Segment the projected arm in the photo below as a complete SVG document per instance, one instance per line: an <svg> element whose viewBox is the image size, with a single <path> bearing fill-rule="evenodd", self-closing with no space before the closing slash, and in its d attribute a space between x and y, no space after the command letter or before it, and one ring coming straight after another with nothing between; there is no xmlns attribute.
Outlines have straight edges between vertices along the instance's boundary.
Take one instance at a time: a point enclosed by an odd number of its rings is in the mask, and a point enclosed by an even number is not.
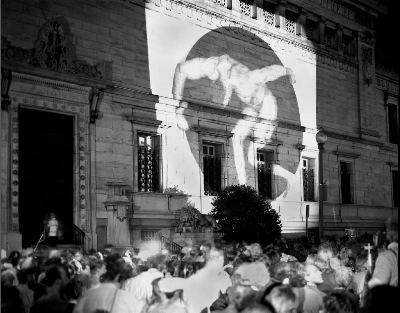
<svg viewBox="0 0 400 313"><path fill-rule="evenodd" d="M280 165L275 164L273 167L273 174L281 177L285 179L287 184L285 192L282 195L282 197L286 197L286 196L289 191L291 187L291 181L295 176L296 175L292 173L284 168Z"/></svg>
<svg viewBox="0 0 400 313"><path fill-rule="evenodd" d="M289 77L291 84L295 84L295 79L293 71L289 68L279 65L273 65L252 71L253 78L260 83L265 83L271 81L273 81L283 76L289 76Z"/></svg>

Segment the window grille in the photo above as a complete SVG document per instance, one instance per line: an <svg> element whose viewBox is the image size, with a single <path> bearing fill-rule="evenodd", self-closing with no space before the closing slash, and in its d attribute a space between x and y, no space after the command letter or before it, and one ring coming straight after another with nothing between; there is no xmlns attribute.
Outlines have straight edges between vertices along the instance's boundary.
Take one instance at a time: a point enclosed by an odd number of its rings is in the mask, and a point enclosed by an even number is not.
<svg viewBox="0 0 400 313"><path fill-rule="evenodd" d="M398 114L397 109L398 111L398 107L397 105L392 103L388 103L387 109L388 115L388 122L389 142L394 144L398 143L398 135L397 130L398 122L397 117L398 119Z"/></svg>
<svg viewBox="0 0 400 313"><path fill-rule="evenodd" d="M286 11L285 14L285 29L290 33L295 34L296 30L296 21L297 17L296 14L290 11Z"/></svg>
<svg viewBox="0 0 400 313"><path fill-rule="evenodd" d="M159 185L160 177L159 165L160 149L160 136L154 135L139 134L138 137L138 190L144 192L158 192L160 188L160 183Z"/></svg>
<svg viewBox="0 0 400 313"><path fill-rule="evenodd" d="M271 151L267 152L263 151L257 151L257 160L258 182L258 189L260 196L268 199L272 199L272 166L273 152Z"/></svg>
<svg viewBox="0 0 400 313"><path fill-rule="evenodd" d="M239 2L240 8L242 13L247 16L251 16L251 12L252 6L253 1L245 0L239 0Z"/></svg>
<svg viewBox="0 0 400 313"><path fill-rule="evenodd" d="M266 1L265 3L264 1L263 12L263 18L266 24L271 25L269 26L274 26L275 24L275 15L274 13L275 9L271 6L267 5Z"/></svg>
<svg viewBox="0 0 400 313"><path fill-rule="evenodd" d="M304 201L315 201L314 188L314 180L315 178L314 173L314 169L311 169L303 168L303 191Z"/></svg>
<svg viewBox="0 0 400 313"><path fill-rule="evenodd" d="M346 162L340 162L340 167L341 187L341 199L343 204L350 204L352 203L351 196L351 170L350 168L351 164Z"/></svg>
<svg viewBox="0 0 400 313"><path fill-rule="evenodd" d="M224 7L226 7L227 4L226 3L227 0L214 0L214 2Z"/></svg>
<svg viewBox="0 0 400 313"><path fill-rule="evenodd" d="M222 162L221 153L222 147L219 145L203 144L203 162L204 184L204 195L211 195L215 196L220 192L222 188L221 184L222 178Z"/></svg>
<svg viewBox="0 0 400 313"><path fill-rule="evenodd" d="M158 238L158 231L152 230L142 230L141 233L141 240L144 241L148 241L157 240Z"/></svg>

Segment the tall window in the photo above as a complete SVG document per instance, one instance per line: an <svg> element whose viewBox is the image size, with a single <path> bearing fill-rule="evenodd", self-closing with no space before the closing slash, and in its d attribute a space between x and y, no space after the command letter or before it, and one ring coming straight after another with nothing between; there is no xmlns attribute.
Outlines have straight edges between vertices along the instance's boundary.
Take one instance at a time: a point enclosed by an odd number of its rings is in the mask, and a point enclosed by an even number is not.
<svg viewBox="0 0 400 313"><path fill-rule="evenodd" d="M207 143L203 144L203 162L204 184L204 195L217 195L221 191L222 187L222 145Z"/></svg>
<svg viewBox="0 0 400 313"><path fill-rule="evenodd" d="M259 194L265 198L272 199L272 187L273 183L272 179L273 177L272 173L272 169L274 153L273 151L257 151L257 159L258 181L258 188Z"/></svg>
<svg viewBox="0 0 400 313"><path fill-rule="evenodd" d="M396 144L397 143L399 138L398 137L398 104L388 103L387 111L388 113L388 132L389 142L392 143Z"/></svg>
<svg viewBox="0 0 400 313"><path fill-rule="evenodd" d="M138 134L138 190L145 192L156 192L160 191L160 171L159 167L160 149L160 135Z"/></svg>
<svg viewBox="0 0 400 313"><path fill-rule="evenodd" d="M326 46L333 49L337 49L338 42L337 41L337 34L335 29L329 27L325 27L325 42Z"/></svg>
<svg viewBox="0 0 400 313"><path fill-rule="evenodd" d="M314 180L315 182L315 174L313 160L304 158L302 160L303 188L303 195L304 201L315 201L315 195L314 191L315 187Z"/></svg>
<svg viewBox="0 0 400 313"><path fill-rule="evenodd" d="M341 186L341 199L343 204L348 204L352 203L351 190L351 164L346 162L340 162L340 174L341 182L340 180Z"/></svg>
<svg viewBox="0 0 400 313"><path fill-rule="evenodd" d="M398 194L399 183L398 170L392 170L392 188L393 202L393 206L398 208L399 206L399 192Z"/></svg>

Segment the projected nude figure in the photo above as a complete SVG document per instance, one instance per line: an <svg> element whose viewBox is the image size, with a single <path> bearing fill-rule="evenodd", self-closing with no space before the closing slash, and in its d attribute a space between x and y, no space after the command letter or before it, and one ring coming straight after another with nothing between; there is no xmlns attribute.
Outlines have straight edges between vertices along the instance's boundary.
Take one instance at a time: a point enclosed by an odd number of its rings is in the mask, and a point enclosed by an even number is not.
<svg viewBox="0 0 400 313"><path fill-rule="evenodd" d="M271 65L259 69L251 70L246 66L225 54L218 57L200 58L200 57L179 63L175 72L173 88L173 95L175 99L182 100L186 79L195 80L203 78L207 78L213 81L219 81L224 88L223 106L228 105L234 92L245 105L242 112L256 117L265 118L272 120L276 120L277 116L277 105L276 100L272 93L267 86L267 82L273 81L284 76L288 76L292 84L296 82L292 70L286 67L279 65ZM242 146L240 136L233 136L233 148L239 183L243 184L246 183L244 146ZM245 136L249 135L252 127L257 123L253 122L250 128L248 122L249 121L239 120L232 131L235 134L239 134ZM279 165L274 165L274 173L286 179L287 183L287 193L290 179L295 175Z"/></svg>

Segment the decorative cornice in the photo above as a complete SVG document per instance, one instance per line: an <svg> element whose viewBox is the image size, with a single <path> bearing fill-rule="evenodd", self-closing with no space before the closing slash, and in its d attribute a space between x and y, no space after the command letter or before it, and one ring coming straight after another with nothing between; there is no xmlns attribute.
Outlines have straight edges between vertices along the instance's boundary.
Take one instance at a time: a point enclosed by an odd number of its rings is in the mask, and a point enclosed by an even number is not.
<svg viewBox="0 0 400 313"><path fill-rule="evenodd" d="M376 85L378 89L382 90L394 95L394 96L398 96L399 92L399 89L398 82L395 81L391 79L380 75L376 75Z"/></svg>
<svg viewBox="0 0 400 313"><path fill-rule="evenodd" d="M18 72L13 72L13 83L17 82L28 83L32 85L44 86L52 88L59 90L62 90L70 92L72 91L81 94L87 94L89 90L88 88L77 84L64 81L57 80L49 78L45 78L40 76L34 75Z"/></svg>
<svg viewBox="0 0 400 313"><path fill-rule="evenodd" d="M350 152L346 151L342 151L336 150L337 151L332 152L336 155L340 157L342 157L356 159L360 157L360 154L358 153Z"/></svg>
<svg viewBox="0 0 400 313"><path fill-rule="evenodd" d="M319 62L345 71L354 72L357 70L357 64L355 59L342 56L338 53L334 55L327 52L321 49L317 46L311 46L311 43L305 41L293 36L283 36L278 33L274 33L266 29L262 29L251 21L242 20L238 21L232 14L226 15L221 12L211 11L194 4L178 0L146 0L146 9L150 5L153 9L158 11L161 7L168 15L172 11L193 20L197 23L202 20L206 23L210 25L214 24L217 28L224 28L229 31L230 36L241 39L245 36L252 34L251 38L248 38L251 43L258 45L257 41L261 40L260 44L264 44L263 37L269 37L285 44L293 46L313 55L317 56ZM142 1L131 1L130 2L143 5Z"/></svg>
<svg viewBox="0 0 400 313"><path fill-rule="evenodd" d="M194 126L196 127L190 127L190 130L198 133L204 135L210 135L214 137L217 137L228 138L233 136L233 133L227 131L209 128L200 126L201 127Z"/></svg>
<svg viewBox="0 0 400 313"><path fill-rule="evenodd" d="M370 140L353 136L349 135L342 134L332 130L328 130L324 129L324 132L327 134L328 138L332 138L345 141L351 142L355 142L359 143L378 147L382 147L385 143L373 140Z"/></svg>

